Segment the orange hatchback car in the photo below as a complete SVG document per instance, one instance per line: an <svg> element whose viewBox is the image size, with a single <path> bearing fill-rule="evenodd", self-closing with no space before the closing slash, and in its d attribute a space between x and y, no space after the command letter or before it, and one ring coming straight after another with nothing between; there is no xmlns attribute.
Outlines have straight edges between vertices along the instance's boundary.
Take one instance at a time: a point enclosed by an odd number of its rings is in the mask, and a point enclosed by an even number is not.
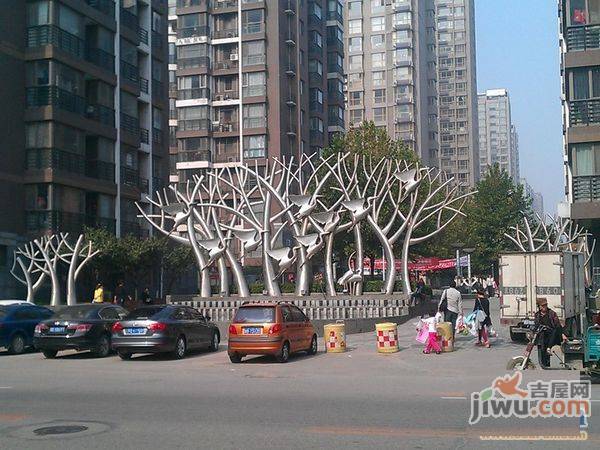
<svg viewBox="0 0 600 450"><path fill-rule="evenodd" d="M231 362L239 363L245 355L274 355L278 361L283 363L287 361L291 353L306 351L309 355L317 354L317 336L313 325L303 312L293 304L282 302L262 302L248 302L239 307L232 322L229 327L228 352Z"/></svg>

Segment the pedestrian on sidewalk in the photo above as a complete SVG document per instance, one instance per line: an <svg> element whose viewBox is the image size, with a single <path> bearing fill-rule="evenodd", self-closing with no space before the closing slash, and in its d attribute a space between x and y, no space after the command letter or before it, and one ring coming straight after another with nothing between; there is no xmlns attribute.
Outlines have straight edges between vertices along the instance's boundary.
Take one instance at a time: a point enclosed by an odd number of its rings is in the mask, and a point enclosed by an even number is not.
<svg viewBox="0 0 600 450"><path fill-rule="evenodd" d="M102 283L98 283L94 291L93 299L92 303L103 303L104 301L104 291Z"/></svg>
<svg viewBox="0 0 600 450"><path fill-rule="evenodd" d="M456 283L452 281L449 288L443 292L438 306L438 311L444 314L444 318L445 322L450 322L452 325L453 340L454 340L456 323L458 316L463 313L462 300L462 295L456 288Z"/></svg>
<svg viewBox="0 0 600 450"><path fill-rule="evenodd" d="M495 292L495 281L492 275L491 274L487 277L486 281L487 293L488 299L494 296Z"/></svg>
<svg viewBox="0 0 600 450"><path fill-rule="evenodd" d="M140 296L140 298L142 302L142 304L147 305L153 304L152 303L152 298L150 294L149 289L147 286L142 292Z"/></svg>
<svg viewBox="0 0 600 450"><path fill-rule="evenodd" d="M426 346L422 353L429 354L433 351L437 354L441 354L442 350L439 340L439 336L437 332L437 324L439 323L439 319L441 315L439 313L432 317L422 316L419 324L418 331L424 330L427 334Z"/></svg>
<svg viewBox="0 0 600 450"><path fill-rule="evenodd" d="M476 344L480 346L482 345L488 348L490 347L489 338L489 328L492 324L490 315L489 302L486 291L483 288L477 291L473 312L477 313L475 325L478 326L478 340Z"/></svg>

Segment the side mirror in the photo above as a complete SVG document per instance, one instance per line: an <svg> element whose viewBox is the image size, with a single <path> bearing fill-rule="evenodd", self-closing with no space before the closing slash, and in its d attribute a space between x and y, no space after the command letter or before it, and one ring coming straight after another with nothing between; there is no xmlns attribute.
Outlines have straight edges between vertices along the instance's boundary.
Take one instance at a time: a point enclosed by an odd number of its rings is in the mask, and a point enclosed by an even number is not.
<svg viewBox="0 0 600 450"><path fill-rule="evenodd" d="M205 317L206 321L210 321L211 319L211 317L207 315Z"/></svg>

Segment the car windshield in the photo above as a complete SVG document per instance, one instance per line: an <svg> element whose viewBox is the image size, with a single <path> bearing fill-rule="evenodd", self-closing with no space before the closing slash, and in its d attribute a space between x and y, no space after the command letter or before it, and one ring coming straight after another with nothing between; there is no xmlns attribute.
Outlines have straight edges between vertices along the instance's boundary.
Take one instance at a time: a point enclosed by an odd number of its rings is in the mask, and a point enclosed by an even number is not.
<svg viewBox="0 0 600 450"><path fill-rule="evenodd" d="M275 322L275 307L242 307L238 309L235 317L234 322L239 323L271 323Z"/></svg>
<svg viewBox="0 0 600 450"><path fill-rule="evenodd" d="M129 313L125 318L125 320L133 320L138 319L136 320L147 319L152 319L160 315L165 308L164 306L159 306L155 307L140 308L135 310Z"/></svg>
<svg viewBox="0 0 600 450"><path fill-rule="evenodd" d="M52 319L78 319L93 318L97 317L98 307L93 305L82 305L80 306L71 306L62 308L56 311L52 317Z"/></svg>

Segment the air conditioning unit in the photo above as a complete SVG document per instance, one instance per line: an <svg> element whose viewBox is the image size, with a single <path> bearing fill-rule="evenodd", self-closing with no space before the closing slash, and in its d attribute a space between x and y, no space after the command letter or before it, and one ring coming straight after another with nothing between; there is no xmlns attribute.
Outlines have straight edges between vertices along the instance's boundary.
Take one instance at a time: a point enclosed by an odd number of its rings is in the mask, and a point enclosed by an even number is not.
<svg viewBox="0 0 600 450"><path fill-rule="evenodd" d="M233 32L228 32L227 35L228 38L232 38L236 36L235 35Z"/></svg>
<svg viewBox="0 0 600 450"><path fill-rule="evenodd" d="M223 96L219 94L215 96L215 100L217 101L221 101L223 98Z"/></svg>
<svg viewBox="0 0 600 450"><path fill-rule="evenodd" d="M232 157L228 157L228 162L234 162L234 158Z"/></svg>
<svg viewBox="0 0 600 450"><path fill-rule="evenodd" d="M220 124L220 121L218 120L214 121L213 120L212 125L213 127L218 128Z"/></svg>
<svg viewBox="0 0 600 450"><path fill-rule="evenodd" d="M231 97L229 96L231 95L225 94L223 98L225 100L230 100Z"/></svg>
<svg viewBox="0 0 600 450"><path fill-rule="evenodd" d="M230 54L230 60L233 61L237 61L239 59L239 55L234 53Z"/></svg>

